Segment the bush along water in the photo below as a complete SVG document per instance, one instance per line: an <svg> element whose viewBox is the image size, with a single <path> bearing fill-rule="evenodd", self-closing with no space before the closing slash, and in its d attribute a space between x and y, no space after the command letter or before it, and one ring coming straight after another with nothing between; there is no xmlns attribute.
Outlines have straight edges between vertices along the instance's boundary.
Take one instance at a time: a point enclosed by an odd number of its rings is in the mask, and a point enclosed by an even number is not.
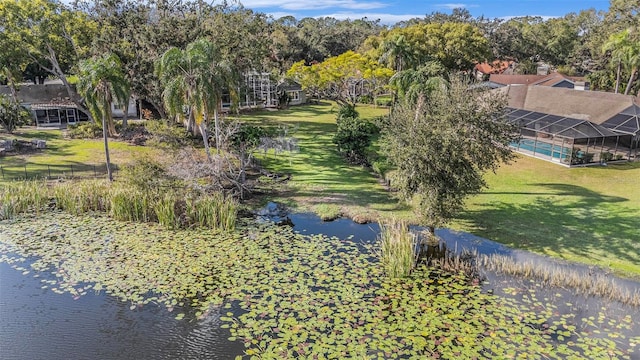
<svg viewBox="0 0 640 360"><path fill-rule="evenodd" d="M163 188L155 184L140 186L126 182L110 182L99 180L87 180L59 183L49 183L42 181L31 181L10 183L0 189L0 219L10 219L21 213L33 211L39 212L50 206L63 210L75 215L98 211L106 212L115 220L138 222L158 222L169 229L186 228L196 226L229 231L233 230L236 224L238 202L233 198L217 192L204 192L182 187ZM185 202L184 198L193 199Z"/></svg>

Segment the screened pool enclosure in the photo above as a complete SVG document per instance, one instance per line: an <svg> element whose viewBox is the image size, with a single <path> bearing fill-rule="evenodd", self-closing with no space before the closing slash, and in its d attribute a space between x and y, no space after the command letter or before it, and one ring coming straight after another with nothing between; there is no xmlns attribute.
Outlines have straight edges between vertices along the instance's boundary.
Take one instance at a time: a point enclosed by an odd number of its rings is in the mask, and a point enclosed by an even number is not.
<svg viewBox="0 0 640 360"><path fill-rule="evenodd" d="M511 147L521 153L548 160L569 166L578 165L594 164L617 160L628 160L637 157L638 151L638 116L634 114L628 114L622 119L616 119L619 115L601 124L596 124L587 120L560 116L520 109L508 108L506 116L509 121L518 125L521 136L519 141L512 143ZM620 131L620 125L613 122L621 122L626 131Z"/></svg>

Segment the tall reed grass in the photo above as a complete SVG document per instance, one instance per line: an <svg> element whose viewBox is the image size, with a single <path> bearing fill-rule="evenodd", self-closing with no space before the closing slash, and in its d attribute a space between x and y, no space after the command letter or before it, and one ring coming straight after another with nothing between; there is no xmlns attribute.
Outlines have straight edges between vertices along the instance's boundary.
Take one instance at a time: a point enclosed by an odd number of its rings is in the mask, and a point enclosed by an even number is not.
<svg viewBox="0 0 640 360"><path fill-rule="evenodd" d="M381 263L387 276L394 278L399 278L408 276L415 267L418 255L416 249L417 236L411 232L405 222L393 221L390 224L380 224L380 250L379 254Z"/></svg>
<svg viewBox="0 0 640 360"><path fill-rule="evenodd" d="M179 198L173 193L169 192L162 197L155 201L153 207L156 217L159 223L169 229L176 229L181 227L180 215L176 208Z"/></svg>
<svg viewBox="0 0 640 360"><path fill-rule="evenodd" d="M516 276L539 280L544 285L565 288L572 288L586 295L596 295L623 303L635 306L640 306L640 294L638 291L632 292L616 284L612 277L600 272L590 272L585 274L583 270L574 270L558 267L554 267L547 264L530 262L517 262L512 258L508 256L494 254L492 255L482 255L477 257L478 263L485 269L501 274Z"/></svg>
<svg viewBox="0 0 640 360"><path fill-rule="evenodd" d="M37 180L12 183L5 185L0 189L0 219L9 219L20 213L30 211L38 212L47 206L49 201L48 188L45 181Z"/></svg>
<svg viewBox="0 0 640 360"><path fill-rule="evenodd" d="M52 200L57 208L76 215L94 211L108 212L115 220L138 222L158 222L169 229L196 226L227 231L234 231L237 219L238 205L237 200L220 192L207 194L191 192L186 189L172 188L168 191L155 187L137 187L125 182L113 183L101 180L87 180L58 183L48 183L44 181L26 181L11 183L0 188L0 220L12 218L18 214L30 211L38 212L47 207ZM184 198L190 199L185 202Z"/></svg>
<svg viewBox="0 0 640 360"><path fill-rule="evenodd" d="M110 195L110 214L114 219L123 221L142 222L152 222L156 220L155 213L153 206L154 203L152 193L148 191L141 190L136 188L128 188L117 186L112 188Z"/></svg>
<svg viewBox="0 0 640 360"><path fill-rule="evenodd" d="M110 183L105 180L86 180L84 181L60 183L53 186L53 195L57 208L61 209L73 214L77 215L93 211L108 211L110 207Z"/></svg>
<svg viewBox="0 0 640 360"><path fill-rule="evenodd" d="M197 226L226 231L232 231L235 227L237 218L238 202L233 198L220 193L203 195L196 199L190 199L187 203L186 216L188 220L189 224Z"/></svg>

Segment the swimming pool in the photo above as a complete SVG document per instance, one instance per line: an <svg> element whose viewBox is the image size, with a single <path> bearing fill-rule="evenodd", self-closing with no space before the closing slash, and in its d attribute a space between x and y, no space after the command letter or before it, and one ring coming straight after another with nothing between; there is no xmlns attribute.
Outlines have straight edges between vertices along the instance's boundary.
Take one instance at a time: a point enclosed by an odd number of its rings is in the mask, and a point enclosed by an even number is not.
<svg viewBox="0 0 640 360"><path fill-rule="evenodd" d="M571 157L571 148L565 147L544 142L536 142L535 140L527 139L522 139L519 143L517 142L512 143L511 146L517 149L529 151L535 154L545 155L546 156L555 158L560 160Z"/></svg>

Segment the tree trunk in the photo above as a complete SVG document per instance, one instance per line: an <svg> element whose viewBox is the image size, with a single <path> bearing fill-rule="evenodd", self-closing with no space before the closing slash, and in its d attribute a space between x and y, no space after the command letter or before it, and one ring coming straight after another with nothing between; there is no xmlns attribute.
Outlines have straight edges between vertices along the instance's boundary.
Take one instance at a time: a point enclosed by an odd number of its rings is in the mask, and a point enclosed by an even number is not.
<svg viewBox="0 0 640 360"><path fill-rule="evenodd" d="M8 69L6 69L5 74L13 100L16 104L20 103L17 96L17 92L15 84L13 77L11 73Z"/></svg>
<svg viewBox="0 0 640 360"><path fill-rule="evenodd" d="M626 87L624 95L628 95L630 91L632 85L637 73L637 68L634 68L629 78L629 80Z"/></svg>
<svg viewBox="0 0 640 360"><path fill-rule="evenodd" d="M52 65L52 69L49 69L40 65L40 67L58 77L62 82L65 88L70 99L76 104L77 108L86 114L91 122L95 122L92 116L90 111L84 106L84 99L81 98L75 90L73 90L59 64L56 53L50 45L47 45L49 56L46 57Z"/></svg>
<svg viewBox="0 0 640 360"><path fill-rule="evenodd" d="M200 131L202 135L204 146L208 161L210 162L212 161L209 144L207 131L206 127L206 123L204 120L200 125Z"/></svg>
<svg viewBox="0 0 640 360"><path fill-rule="evenodd" d="M622 61L620 59L617 66L616 84L615 87L615 93L617 94L619 91L620 80L621 74Z"/></svg>
<svg viewBox="0 0 640 360"><path fill-rule="evenodd" d="M106 119L106 115L103 115L102 117L103 135L105 152L106 160L107 175L109 181L113 181L113 178L111 170L110 161L110 157L108 145L108 140Z"/></svg>
<svg viewBox="0 0 640 360"><path fill-rule="evenodd" d="M167 121L167 117L163 106L157 104L156 102L148 100L149 102L154 108L158 113L161 119L163 119L166 121ZM142 104L141 106L141 118L142 116Z"/></svg>
<svg viewBox="0 0 640 360"><path fill-rule="evenodd" d="M216 104L216 107L214 111L214 120L215 130L216 148L216 152L219 156L220 152L220 139L219 122L218 107Z"/></svg>
<svg viewBox="0 0 640 360"><path fill-rule="evenodd" d="M195 124L195 116L193 110L189 109L189 115L185 122L186 130L190 133L195 136L197 134Z"/></svg>
<svg viewBox="0 0 640 360"><path fill-rule="evenodd" d="M130 99L130 97L129 97L123 107L123 118L122 127L124 130L127 126L128 115L128 111Z"/></svg>

